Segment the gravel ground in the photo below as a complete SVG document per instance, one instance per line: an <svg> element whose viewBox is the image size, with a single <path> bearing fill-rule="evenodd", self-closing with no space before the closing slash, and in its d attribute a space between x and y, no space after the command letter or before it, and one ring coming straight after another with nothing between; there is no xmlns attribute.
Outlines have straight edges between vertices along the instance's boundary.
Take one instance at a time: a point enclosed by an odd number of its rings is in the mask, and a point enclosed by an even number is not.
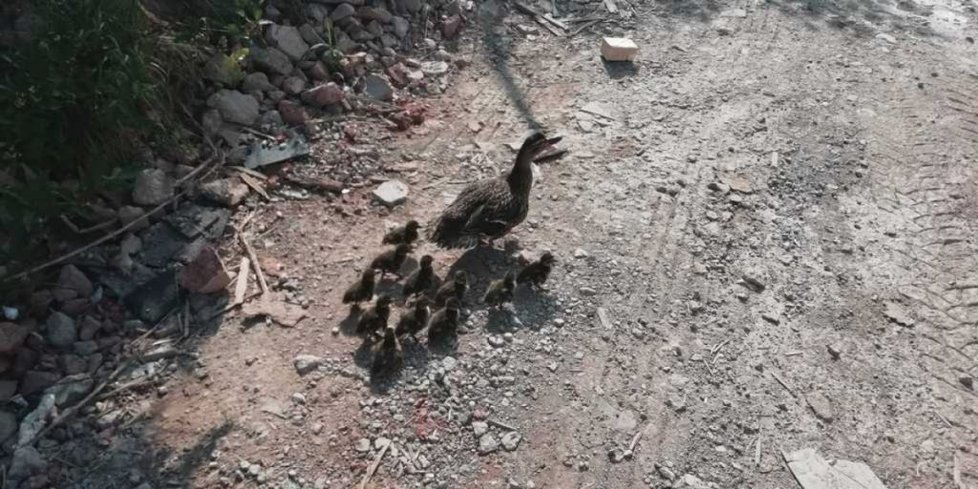
<svg viewBox="0 0 978 489"><path fill-rule="evenodd" d="M144 416L111 446L140 445L162 488L166 482L196 487L351 487L381 456L372 487L541 487L564 488L686 487L797 488L781 453L811 447L827 458L865 462L890 488L978 486L978 396L978 306L975 155L978 148L978 78L973 3L730 3L641 5L633 15L558 41L538 27L539 37L524 40L516 28L498 30L513 38L508 60L491 59L497 34L468 31L457 55L472 62L431 105L425 125L377 151L389 175L411 186L407 204L390 211L372 204L368 187L335 199L282 200L268 204L252 226L274 226L255 247L283 264L285 289L310 302L307 318L294 327L245 323L234 314L201 343L196 368L170 382L165 395L130 399ZM515 230L508 250L445 253L423 243L416 257L432 251L441 277L462 268L478 280L470 293L465 332L454 347L433 348L406 340L407 364L396 378L370 381L360 340L345 334L349 319L338 299L376 252L386 223L431 219L465 182L505 170L513 156L505 144L521 140L528 117L563 136L569 156L540 166L527 222ZM521 290L511 310L489 312L476 299L490 280L547 249L560 261L544 292ZM639 61L629 69L603 64L597 56L599 34L627 34L643 48ZM322 364L301 377L292 363L300 355L315 355ZM129 487L118 479L98 487Z"/></svg>

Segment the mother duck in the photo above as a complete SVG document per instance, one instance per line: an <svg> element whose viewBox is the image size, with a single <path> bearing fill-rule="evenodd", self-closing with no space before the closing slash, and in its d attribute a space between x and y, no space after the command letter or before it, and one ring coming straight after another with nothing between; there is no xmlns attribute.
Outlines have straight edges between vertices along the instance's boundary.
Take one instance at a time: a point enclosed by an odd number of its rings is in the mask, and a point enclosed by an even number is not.
<svg viewBox="0 0 978 489"><path fill-rule="evenodd" d="M513 168L508 174L477 182L465 188L429 228L428 239L443 248L468 248L478 244L492 245L493 240L502 237L526 218L528 212L529 196L533 181L532 163L535 158L562 138L547 138L542 132L535 132L526 138L517 155Z"/></svg>

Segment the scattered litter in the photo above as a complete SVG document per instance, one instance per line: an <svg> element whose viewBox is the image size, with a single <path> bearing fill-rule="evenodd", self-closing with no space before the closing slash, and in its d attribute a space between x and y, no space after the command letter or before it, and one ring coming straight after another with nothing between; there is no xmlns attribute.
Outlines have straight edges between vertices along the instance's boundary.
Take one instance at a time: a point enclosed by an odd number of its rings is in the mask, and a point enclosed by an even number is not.
<svg viewBox="0 0 978 489"><path fill-rule="evenodd" d="M822 458L812 447L789 453L782 453L790 471L803 489L887 489L881 481L866 464L842 460L838 460L831 464Z"/></svg>
<svg viewBox="0 0 978 489"><path fill-rule="evenodd" d="M275 143L263 140L254 142L248 149L244 164L245 168L252 169L284 161L298 157L305 156L310 154L310 147L304 137L297 133L291 132L288 140L279 143Z"/></svg>
<svg viewBox="0 0 978 489"><path fill-rule="evenodd" d="M623 38L603 37L600 49L602 57L607 61L612 62L630 62L634 61L638 53L638 47L630 38Z"/></svg>
<svg viewBox="0 0 978 489"><path fill-rule="evenodd" d="M235 287L234 300L233 304L243 304L247 291L250 272L250 259L247 257L242 257L238 270L237 282Z"/></svg>

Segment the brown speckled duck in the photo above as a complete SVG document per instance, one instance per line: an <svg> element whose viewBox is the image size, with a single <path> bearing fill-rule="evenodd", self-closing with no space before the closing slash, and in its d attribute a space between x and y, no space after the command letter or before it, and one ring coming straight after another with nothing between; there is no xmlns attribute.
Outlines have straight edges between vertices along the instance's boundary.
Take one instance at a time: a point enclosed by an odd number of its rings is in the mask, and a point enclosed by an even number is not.
<svg viewBox="0 0 978 489"><path fill-rule="evenodd" d="M443 248L466 248L479 244L491 245L493 240L502 237L526 218L528 211L530 190L533 182L532 163L535 157L558 142L561 138L548 138L540 132L534 132L524 142L519 151L512 169L508 174L477 182L465 188L429 228L428 239Z"/></svg>

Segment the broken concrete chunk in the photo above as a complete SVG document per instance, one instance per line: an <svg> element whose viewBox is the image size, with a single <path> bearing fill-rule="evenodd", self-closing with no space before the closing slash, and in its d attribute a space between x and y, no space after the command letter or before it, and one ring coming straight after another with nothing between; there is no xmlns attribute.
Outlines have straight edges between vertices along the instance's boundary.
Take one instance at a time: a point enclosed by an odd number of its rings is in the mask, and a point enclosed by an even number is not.
<svg viewBox="0 0 978 489"><path fill-rule="evenodd" d="M373 192L374 197L383 204L388 207L393 207L406 201L408 194L408 186L399 180L391 180L381 184Z"/></svg>
<svg viewBox="0 0 978 489"><path fill-rule="evenodd" d="M300 306L292 305L280 300L264 297L259 300L244 305L242 311L247 318L260 317L265 317L279 324L284 327L293 327L306 316L306 312Z"/></svg>
<svg viewBox="0 0 978 489"><path fill-rule="evenodd" d="M250 189L240 179L234 178L227 178L210 181L199 186L200 196L217 204L227 207L233 207L241 203L248 196Z"/></svg>
<svg viewBox="0 0 978 489"><path fill-rule="evenodd" d="M612 62L633 61L638 53L638 47L631 39L623 38L603 37L601 45L601 54L604 59Z"/></svg>
<svg viewBox="0 0 978 489"><path fill-rule="evenodd" d="M226 122L248 126L252 125L259 118L259 102L252 96L236 90L221 89L207 100L207 105L218 110L222 118Z"/></svg>
<svg viewBox="0 0 978 489"><path fill-rule="evenodd" d="M813 449L807 448L790 453L784 454L785 461L802 489L887 489L867 465L861 463L839 460L834 464L830 464Z"/></svg>
<svg viewBox="0 0 978 489"><path fill-rule="evenodd" d="M193 260L180 270L178 277L179 284L185 289L193 293L206 294L211 294L224 291L229 284L231 280L221 259L216 250L210 246L203 246Z"/></svg>
<svg viewBox="0 0 978 489"><path fill-rule="evenodd" d="M913 327L915 322L914 320L906 309L901 304L894 302L886 302L884 311L884 315L888 317L892 321L902 326L909 327Z"/></svg>

